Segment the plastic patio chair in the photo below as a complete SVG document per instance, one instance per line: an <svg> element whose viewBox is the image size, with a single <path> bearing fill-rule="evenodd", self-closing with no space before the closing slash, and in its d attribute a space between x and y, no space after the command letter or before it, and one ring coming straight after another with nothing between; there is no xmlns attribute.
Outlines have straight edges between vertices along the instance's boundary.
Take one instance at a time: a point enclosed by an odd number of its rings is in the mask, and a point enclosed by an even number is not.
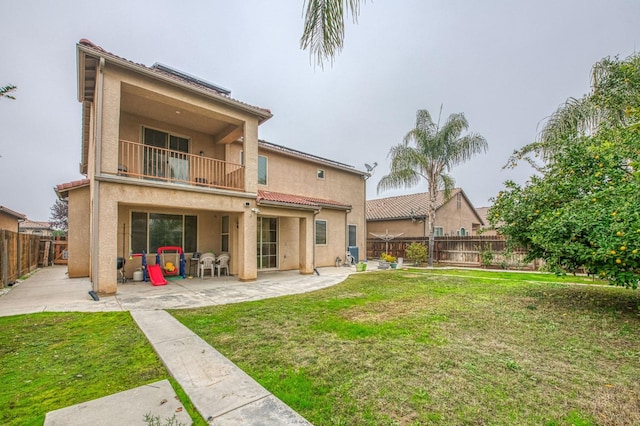
<svg viewBox="0 0 640 426"><path fill-rule="evenodd" d="M211 254L205 254L200 257L199 268L199 276L202 280L204 277L204 273L206 269L209 269L212 277L214 274L215 256Z"/></svg>
<svg viewBox="0 0 640 426"><path fill-rule="evenodd" d="M215 263L215 269L217 270L218 276L219 277L220 277L221 269L225 269L226 270L226 274L228 277L229 273L229 268L228 264L230 259L229 255L223 254L218 257Z"/></svg>

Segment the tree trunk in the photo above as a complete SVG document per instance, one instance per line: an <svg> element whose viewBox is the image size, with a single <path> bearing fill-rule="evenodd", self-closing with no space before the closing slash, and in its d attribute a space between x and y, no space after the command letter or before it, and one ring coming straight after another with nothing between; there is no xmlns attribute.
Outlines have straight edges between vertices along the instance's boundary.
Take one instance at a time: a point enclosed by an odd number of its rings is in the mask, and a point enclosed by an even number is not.
<svg viewBox="0 0 640 426"><path fill-rule="evenodd" d="M428 254L428 266L431 267L433 266L434 254L434 231L436 202L437 192L437 186L433 183L429 181L429 202L427 208L428 223L429 229Z"/></svg>

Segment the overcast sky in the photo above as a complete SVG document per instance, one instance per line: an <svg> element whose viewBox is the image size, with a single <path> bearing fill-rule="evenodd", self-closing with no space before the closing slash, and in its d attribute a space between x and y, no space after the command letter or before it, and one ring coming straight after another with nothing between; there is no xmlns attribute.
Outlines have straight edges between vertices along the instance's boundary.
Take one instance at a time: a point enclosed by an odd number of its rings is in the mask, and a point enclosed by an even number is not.
<svg viewBox="0 0 640 426"><path fill-rule="evenodd" d="M308 53L298 48L303 21L303 0L184 1L66 1L0 0L4 15L0 29L0 87L10 83L18 86L15 101L0 98L0 204L27 215L30 220L47 221L55 200L54 185L82 178L79 172L81 131L81 105L77 100L76 43L83 37L119 56L150 66L157 61L232 90L233 98L271 110L275 116L260 127L259 138L364 169L364 163L379 163L367 186L367 199L425 191L427 186L376 193L378 179L388 172L388 152L415 124L416 110L427 108L436 119L441 105L443 117L459 112L466 114L471 130L484 136L490 145L488 153L452 170L452 174L476 207L487 206L508 178L523 183L531 172L525 165L510 171L501 170L511 152L535 139L540 122L568 98L588 93L591 66L605 56L627 57L640 47L640 0L386 0L368 1L362 6L358 24L348 24L344 48L333 64L322 69L312 66Z"/></svg>

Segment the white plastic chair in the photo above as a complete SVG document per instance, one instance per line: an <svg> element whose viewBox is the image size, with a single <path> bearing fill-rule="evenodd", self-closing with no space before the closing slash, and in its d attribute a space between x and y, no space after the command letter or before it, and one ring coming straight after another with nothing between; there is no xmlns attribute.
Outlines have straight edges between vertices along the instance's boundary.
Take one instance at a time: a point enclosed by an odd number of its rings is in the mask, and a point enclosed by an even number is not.
<svg viewBox="0 0 640 426"><path fill-rule="evenodd" d="M228 263L230 258L229 255L223 254L217 258L217 259L215 263L215 269L217 270L218 276L219 277L220 277L221 269L225 269L226 270L226 274L228 277L229 273L229 267Z"/></svg>
<svg viewBox="0 0 640 426"><path fill-rule="evenodd" d="M209 269L211 273L211 276L214 276L214 274L215 256L211 254L205 254L200 257L199 268L199 275L201 279L204 278L204 273L206 269Z"/></svg>

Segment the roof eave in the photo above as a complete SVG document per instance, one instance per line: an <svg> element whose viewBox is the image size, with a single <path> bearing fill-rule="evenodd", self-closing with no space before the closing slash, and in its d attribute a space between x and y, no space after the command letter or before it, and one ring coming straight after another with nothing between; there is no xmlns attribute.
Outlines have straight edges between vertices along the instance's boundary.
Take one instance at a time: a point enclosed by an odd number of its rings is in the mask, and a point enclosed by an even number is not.
<svg viewBox="0 0 640 426"><path fill-rule="evenodd" d="M79 77L78 96L80 101L84 101L84 85L85 77L84 68L86 61L84 55L97 57L97 59L102 58L118 66L144 75L148 77L160 80L168 84L202 95L212 98L226 105L235 107L258 117L260 124L270 119L274 115L266 110L248 105L221 95L217 95L208 90L200 89L194 86L188 85L164 75L155 72L142 65L134 63L106 52L101 52L89 46L79 43L77 44L78 54Z"/></svg>

